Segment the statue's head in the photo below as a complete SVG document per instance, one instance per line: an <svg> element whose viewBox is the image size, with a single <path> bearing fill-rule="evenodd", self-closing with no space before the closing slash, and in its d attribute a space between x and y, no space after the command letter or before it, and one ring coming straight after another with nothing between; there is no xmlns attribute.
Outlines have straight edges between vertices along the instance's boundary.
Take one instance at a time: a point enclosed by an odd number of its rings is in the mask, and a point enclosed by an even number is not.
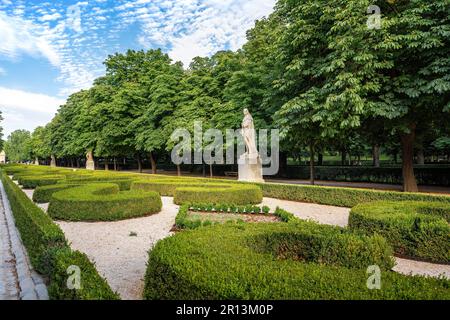
<svg viewBox="0 0 450 320"><path fill-rule="evenodd" d="M244 115L249 115L249 111L246 107L243 111Z"/></svg>

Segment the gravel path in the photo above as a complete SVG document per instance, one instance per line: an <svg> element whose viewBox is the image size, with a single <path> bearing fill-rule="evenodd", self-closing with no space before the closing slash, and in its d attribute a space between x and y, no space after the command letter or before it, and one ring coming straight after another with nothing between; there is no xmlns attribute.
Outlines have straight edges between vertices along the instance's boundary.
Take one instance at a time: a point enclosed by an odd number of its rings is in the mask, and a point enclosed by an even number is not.
<svg viewBox="0 0 450 320"><path fill-rule="evenodd" d="M172 198L163 198L163 209L160 213L147 217L115 222L85 223L57 222L60 226L71 243L73 249L86 253L95 264L99 272L106 278L112 289L118 292L122 299L130 300L141 299L143 288L143 278L145 273L148 256L147 252L160 240L171 235L171 231L178 211L178 206L174 205ZM131 232L138 235L130 236Z"/></svg>
<svg viewBox="0 0 450 320"><path fill-rule="evenodd" d="M278 207L279 207L293 214L297 217L304 220L312 220L319 223L344 227L348 225L350 210L349 208L345 208L330 206L289 201L270 198L263 198L263 205L269 206L273 212Z"/></svg>

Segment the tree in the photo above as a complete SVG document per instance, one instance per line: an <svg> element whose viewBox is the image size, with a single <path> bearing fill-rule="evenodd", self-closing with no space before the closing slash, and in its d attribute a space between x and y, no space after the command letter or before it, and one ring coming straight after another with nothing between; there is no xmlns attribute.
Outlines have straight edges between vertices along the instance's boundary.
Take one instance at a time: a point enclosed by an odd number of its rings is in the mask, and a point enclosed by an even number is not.
<svg viewBox="0 0 450 320"><path fill-rule="evenodd" d="M23 130L17 130L11 133L5 144L5 151L8 156L8 159L13 162L26 162L32 160L31 140L31 136L29 131Z"/></svg>
<svg viewBox="0 0 450 320"><path fill-rule="evenodd" d="M30 143L31 145L31 153L32 157L39 161L39 159L48 159L52 154L50 144L50 133L47 127L40 126L35 129L32 134Z"/></svg>
<svg viewBox="0 0 450 320"><path fill-rule="evenodd" d="M3 150L4 146L3 135L3 127L4 126L0 125L0 151ZM5 119L2 117L2 113L0 110L0 122L1 122Z"/></svg>

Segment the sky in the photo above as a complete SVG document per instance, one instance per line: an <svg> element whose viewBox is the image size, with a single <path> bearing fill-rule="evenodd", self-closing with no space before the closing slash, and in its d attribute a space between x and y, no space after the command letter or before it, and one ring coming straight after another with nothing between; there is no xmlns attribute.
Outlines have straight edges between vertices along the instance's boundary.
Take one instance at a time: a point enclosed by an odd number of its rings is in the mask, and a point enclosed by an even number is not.
<svg viewBox="0 0 450 320"><path fill-rule="evenodd" d="M276 0L98 0L72 1L0 0L0 108L4 119L2 123L5 138L15 129L26 129L31 131L38 126L47 124L70 94L90 87L94 79L104 74L103 61L111 54L129 49L141 50L161 48L165 52L175 61L182 61L186 67L194 56L209 56L220 50L237 50L246 42L246 31L254 26L254 21L268 15L273 11Z"/></svg>

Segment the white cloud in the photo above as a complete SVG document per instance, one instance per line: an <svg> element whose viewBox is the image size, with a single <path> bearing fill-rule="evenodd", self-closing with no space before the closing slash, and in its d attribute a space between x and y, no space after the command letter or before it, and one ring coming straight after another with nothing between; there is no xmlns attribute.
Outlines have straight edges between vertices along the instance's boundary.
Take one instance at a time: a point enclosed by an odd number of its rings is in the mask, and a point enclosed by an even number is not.
<svg viewBox="0 0 450 320"><path fill-rule="evenodd" d="M2 12L0 12L0 54L13 59L24 53L34 56L42 56L46 58L55 66L59 66L60 62L60 58L57 52L46 37L42 37L42 27L33 24L32 22L24 20L16 16L9 16Z"/></svg>
<svg viewBox="0 0 450 320"><path fill-rule="evenodd" d="M57 13L52 13L54 14L46 14L39 18L40 21L53 21L57 20L61 18L61 14Z"/></svg>
<svg viewBox="0 0 450 320"><path fill-rule="evenodd" d="M0 68L0 76L6 75L7 74L6 70L1 67Z"/></svg>
<svg viewBox="0 0 450 320"><path fill-rule="evenodd" d="M2 125L5 131L5 137L14 130L26 128L31 130L40 125L44 125L49 122L56 112L59 106L65 103L65 100L53 97L47 95L0 87L0 108L4 119Z"/></svg>
<svg viewBox="0 0 450 320"><path fill-rule="evenodd" d="M235 50L241 47L246 41L246 31L254 26L254 21L271 13L276 0L187 0L175 2L163 0L157 0L144 6L141 1L129 2L123 6L121 15L125 21L131 22L135 20L140 21L142 25L142 32L138 39L140 44L148 48L158 46L171 47L169 54L175 60L181 61L187 66L194 56L206 56L211 55L220 50L227 49Z"/></svg>

